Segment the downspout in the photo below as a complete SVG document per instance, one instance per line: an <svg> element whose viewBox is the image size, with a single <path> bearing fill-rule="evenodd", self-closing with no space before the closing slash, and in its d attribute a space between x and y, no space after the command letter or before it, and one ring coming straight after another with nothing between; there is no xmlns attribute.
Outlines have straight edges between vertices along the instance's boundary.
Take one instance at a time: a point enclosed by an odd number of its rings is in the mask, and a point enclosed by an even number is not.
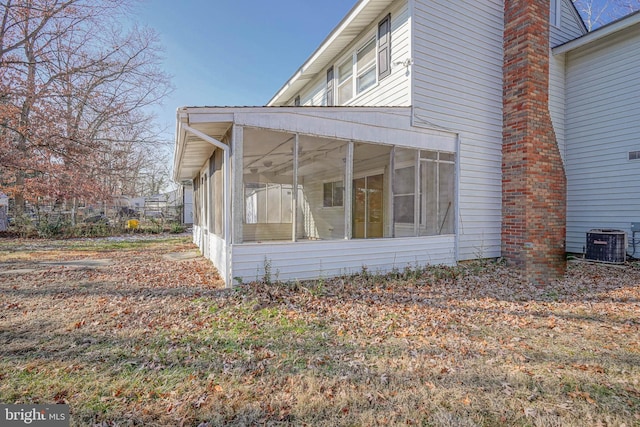
<svg viewBox="0 0 640 427"><path fill-rule="evenodd" d="M230 187L231 183L230 178L230 147L214 138L183 123L182 128L187 132L192 134L222 150L224 158L223 165L223 175L225 181L223 187L223 219L224 227L223 238L227 247L230 245L230 238L231 234L230 229ZM225 277L224 277L226 286L231 286L232 284L230 274L230 258L228 250L225 259Z"/></svg>

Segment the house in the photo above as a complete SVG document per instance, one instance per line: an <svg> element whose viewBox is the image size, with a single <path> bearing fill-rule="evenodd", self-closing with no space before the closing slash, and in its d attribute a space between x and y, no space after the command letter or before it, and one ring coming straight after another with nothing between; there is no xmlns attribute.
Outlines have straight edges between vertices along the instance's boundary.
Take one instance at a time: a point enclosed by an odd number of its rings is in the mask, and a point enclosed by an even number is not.
<svg viewBox="0 0 640 427"><path fill-rule="evenodd" d="M272 276L281 280L304 280L367 271L382 272L430 264L452 265L463 260L501 256L523 269L533 282L550 280L565 270L565 251L581 252L585 229L602 226L630 227L632 208L623 219L603 200L601 209L591 208L594 198L611 196L611 182L618 169L611 152L596 152L600 142L612 136L619 137L616 159L632 170L633 161L622 157L632 146L629 104L637 98L637 88L628 77L637 68L623 61L632 51L637 66L637 16L588 34L571 0L458 0L360 0L264 107L184 107L177 110L177 133L174 162L174 180L194 183L193 239L220 271L227 284ZM616 67L615 89L626 95L620 99L611 95L605 83L612 60ZM599 183L588 167L607 162ZM627 196L634 182L630 175L619 194ZM602 111L612 111L612 102L621 115L613 121ZM589 82L596 77L604 81L590 93ZM584 135L586 126L601 126L602 131Z"/></svg>
<svg viewBox="0 0 640 427"><path fill-rule="evenodd" d="M585 232L591 229L610 229L621 230L633 237L632 223L640 223L640 174L640 121L638 115L640 92L638 81L640 66L640 13L636 12L584 36L553 48L553 57L565 71L564 100L558 97L558 106L565 109L563 133L567 179L567 252L583 253L585 242ZM640 245L636 253L630 240L629 254L640 258Z"/></svg>
<svg viewBox="0 0 640 427"><path fill-rule="evenodd" d="M142 198L142 204L141 215L148 218L159 218L184 224L191 224L193 215L192 209L193 197L191 183L184 182L178 189Z"/></svg>

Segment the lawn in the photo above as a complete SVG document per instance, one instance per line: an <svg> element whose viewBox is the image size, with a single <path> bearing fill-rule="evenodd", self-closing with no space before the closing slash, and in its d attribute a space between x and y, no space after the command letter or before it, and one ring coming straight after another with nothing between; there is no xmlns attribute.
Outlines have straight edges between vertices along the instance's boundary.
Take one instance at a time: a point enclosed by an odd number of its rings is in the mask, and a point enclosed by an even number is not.
<svg viewBox="0 0 640 427"><path fill-rule="evenodd" d="M0 403L69 403L74 426L205 426L288 425L333 426L419 425L436 426L639 426L640 418L640 263L618 266L571 261L566 279L542 287L529 285L516 271L496 262L475 262L459 266L402 270L382 278L365 270L358 276L304 283L245 284L226 291L208 260L191 256L196 248L184 237L130 241L98 240L0 240ZM185 257L166 256L181 251Z"/></svg>

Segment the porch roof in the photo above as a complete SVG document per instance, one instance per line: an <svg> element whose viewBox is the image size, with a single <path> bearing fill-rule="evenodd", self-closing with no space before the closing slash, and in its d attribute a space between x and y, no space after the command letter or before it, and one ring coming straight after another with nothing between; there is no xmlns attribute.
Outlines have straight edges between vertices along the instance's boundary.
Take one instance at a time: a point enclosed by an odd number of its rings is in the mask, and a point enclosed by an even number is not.
<svg viewBox="0 0 640 427"><path fill-rule="evenodd" d="M418 128L411 125L411 107L181 107L177 111L176 145L175 143L173 177L176 182L180 182L193 179L217 147L224 148L231 145L228 140L229 131L233 125L251 127L330 138L386 144L398 143L409 146L420 147L428 143L430 147L448 151L455 151L456 133L435 129Z"/></svg>

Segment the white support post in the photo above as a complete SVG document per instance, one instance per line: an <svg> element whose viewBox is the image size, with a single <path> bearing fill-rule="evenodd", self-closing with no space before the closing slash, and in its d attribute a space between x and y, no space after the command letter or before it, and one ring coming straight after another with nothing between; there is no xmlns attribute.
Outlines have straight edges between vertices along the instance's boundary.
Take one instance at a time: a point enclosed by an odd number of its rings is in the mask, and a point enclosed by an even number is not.
<svg viewBox="0 0 640 427"><path fill-rule="evenodd" d="M395 158L396 148L397 147L393 146L389 154L389 165L390 173L388 173L389 178L388 179L388 188L385 188L385 193L388 194L389 202L387 203L388 209L385 214L385 218L390 218L390 232L389 234L392 238L395 237L395 196L394 198L395 190L394 186L395 174ZM365 219L365 224L367 221Z"/></svg>
<svg viewBox="0 0 640 427"><path fill-rule="evenodd" d="M344 201L343 199L345 215L344 219L345 221L345 239L350 240L352 237L352 232L353 192L353 169L354 147L354 143L352 140L348 142L345 163Z"/></svg>
<svg viewBox="0 0 640 427"><path fill-rule="evenodd" d="M414 227L414 236L419 236L420 212L420 197L421 171L420 150L415 150L414 165Z"/></svg>
<svg viewBox="0 0 640 427"><path fill-rule="evenodd" d="M296 240L297 228L297 217L298 195L298 172L299 150L299 136L296 132L295 137L293 151L293 180L292 203L292 241L295 242Z"/></svg>
<svg viewBox="0 0 640 427"><path fill-rule="evenodd" d="M244 134L243 127L234 124L232 134L232 162L231 185L232 192L231 197L231 204L232 234L230 243L237 244L243 242L243 223L244 201L243 177L244 173L243 156Z"/></svg>

